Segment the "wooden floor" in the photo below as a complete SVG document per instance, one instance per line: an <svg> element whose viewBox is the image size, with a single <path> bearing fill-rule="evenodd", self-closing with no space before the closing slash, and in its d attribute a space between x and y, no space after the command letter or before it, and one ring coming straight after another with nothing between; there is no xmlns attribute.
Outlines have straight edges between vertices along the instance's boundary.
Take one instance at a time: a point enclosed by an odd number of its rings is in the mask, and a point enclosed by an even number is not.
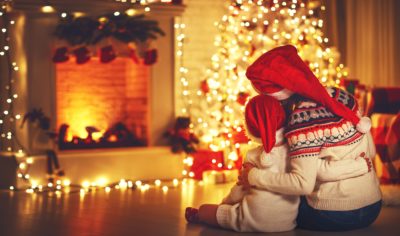
<svg viewBox="0 0 400 236"><path fill-rule="evenodd" d="M190 236L207 235L240 235L231 231L198 225L191 225L186 223L183 212L186 206L198 206L202 203L218 203L228 190L231 184L199 186L196 182L175 188L170 188L166 193L159 188L152 188L146 191L137 190L113 190L107 193L103 189L85 194L75 193L51 196L47 194L30 194L23 192L12 192L4 191L0 192L0 236L7 236L61 236L65 235L72 236L88 235L113 236L135 235L168 236L186 235ZM282 236L293 235L361 235L365 236L374 235L400 235L400 208L384 208L377 221L371 227L361 230L338 233L326 233L297 230L283 233L269 234ZM254 235L246 233L241 235Z"/></svg>

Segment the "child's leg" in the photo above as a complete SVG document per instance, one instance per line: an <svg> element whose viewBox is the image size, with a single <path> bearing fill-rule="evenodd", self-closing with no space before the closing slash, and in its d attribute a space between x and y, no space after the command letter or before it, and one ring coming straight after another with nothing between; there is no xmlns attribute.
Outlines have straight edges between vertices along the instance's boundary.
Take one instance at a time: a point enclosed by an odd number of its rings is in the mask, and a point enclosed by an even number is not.
<svg viewBox="0 0 400 236"><path fill-rule="evenodd" d="M215 226L219 226L216 216L217 210L219 205L213 204L202 204L199 209L194 208L190 207L186 208L185 215L186 220L190 223L204 223Z"/></svg>
<svg viewBox="0 0 400 236"><path fill-rule="evenodd" d="M199 216L199 220L204 223L214 226L219 226L216 215L217 211L219 205L213 204L205 204L200 206L198 214Z"/></svg>

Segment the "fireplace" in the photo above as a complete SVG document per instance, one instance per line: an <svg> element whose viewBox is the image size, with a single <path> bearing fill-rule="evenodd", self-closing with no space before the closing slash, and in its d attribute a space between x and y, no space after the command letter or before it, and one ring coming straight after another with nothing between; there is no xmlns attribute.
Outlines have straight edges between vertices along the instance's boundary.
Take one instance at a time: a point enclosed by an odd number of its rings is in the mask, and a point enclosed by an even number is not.
<svg viewBox="0 0 400 236"><path fill-rule="evenodd" d="M157 38L151 46L158 50L157 62L150 66L135 63L126 53L120 55L113 61L109 63L101 63L95 53L88 63L81 65L76 64L74 58L64 63L56 64L51 61L55 48L60 46L54 36L54 31L59 18L59 12L80 12L94 16L116 11L123 12L129 8L129 4L120 4L110 1L88 0L78 8L76 4L63 1L52 1L53 6L58 12L51 14L39 12L41 4L31 0L22 0L15 3L17 46L16 56L21 66L20 73L23 80L19 85L20 94L27 94L23 97L19 97L19 103L20 113L40 108L51 119L51 129L61 134L59 150L123 147L143 147L166 146L168 142L162 135L174 124L176 108L175 90L177 85L175 81L175 74L179 67L175 60L176 34L174 24L183 11L185 6L166 4L153 4L147 18L157 21L160 28L165 32L165 36ZM22 143L34 152L53 147L51 140L38 139L35 133L37 128L27 125L24 129L19 130Z"/></svg>
<svg viewBox="0 0 400 236"><path fill-rule="evenodd" d="M148 142L149 113L150 109L149 94L150 66L135 62L130 57L119 57L109 63L101 63L98 57L94 57L87 63L79 65L72 60L56 65L56 106L59 147L60 150L73 149L107 148L114 147L147 146Z"/></svg>

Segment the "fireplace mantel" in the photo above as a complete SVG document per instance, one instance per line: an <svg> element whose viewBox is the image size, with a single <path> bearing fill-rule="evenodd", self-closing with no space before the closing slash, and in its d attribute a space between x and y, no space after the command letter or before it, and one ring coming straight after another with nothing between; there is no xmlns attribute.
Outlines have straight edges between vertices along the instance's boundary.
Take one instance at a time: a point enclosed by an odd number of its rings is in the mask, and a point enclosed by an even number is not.
<svg viewBox="0 0 400 236"><path fill-rule="evenodd" d="M14 53L20 65L20 73L21 81L18 86L20 96L17 111L22 114L35 108L41 108L45 114L51 117L52 130L56 130L56 101L55 84L56 72L55 65L51 60L56 43L53 34L60 12L78 12L90 15L97 15L134 8L140 10L143 6L136 7L132 5L110 0L58 0L48 1L58 12L44 13L39 10L44 1L28 0L16 0L13 7L15 23L15 38ZM150 86L151 98L149 146L161 146L167 142L162 137L164 132L173 125L175 114L175 74L176 68L175 57L175 40L176 36L174 25L176 18L180 16L184 9L184 5L163 4L150 4L151 11L145 15L150 19L157 20L160 28L164 31L166 35L157 39L154 45L158 51L158 62L151 67ZM51 148L51 142L38 141L35 134L37 130L34 126L19 131L20 141L33 151Z"/></svg>

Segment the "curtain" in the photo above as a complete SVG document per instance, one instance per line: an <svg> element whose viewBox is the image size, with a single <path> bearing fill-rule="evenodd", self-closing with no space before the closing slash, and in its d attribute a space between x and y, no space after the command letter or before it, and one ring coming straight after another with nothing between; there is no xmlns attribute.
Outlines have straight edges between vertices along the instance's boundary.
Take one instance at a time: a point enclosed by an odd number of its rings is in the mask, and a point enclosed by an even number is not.
<svg viewBox="0 0 400 236"><path fill-rule="evenodd" d="M387 87L400 86L400 66L399 62L400 58L400 1L394 0L326 0L322 2L326 5L327 11L324 16L326 25L325 32L330 39L331 45L338 47L342 56L342 60L348 68L350 78L358 79L361 83L373 87Z"/></svg>

